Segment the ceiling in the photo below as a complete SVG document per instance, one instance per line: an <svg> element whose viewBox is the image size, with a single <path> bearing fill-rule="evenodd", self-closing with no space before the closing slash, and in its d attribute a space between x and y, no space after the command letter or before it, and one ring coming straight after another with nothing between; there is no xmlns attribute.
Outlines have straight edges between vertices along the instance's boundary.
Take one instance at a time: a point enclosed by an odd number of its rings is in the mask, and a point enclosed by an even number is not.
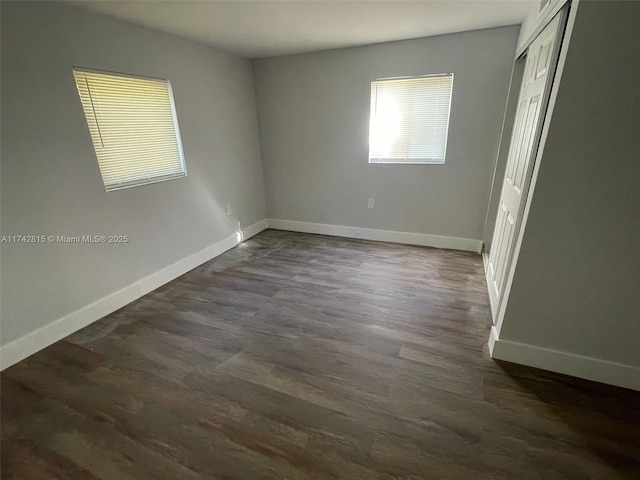
<svg viewBox="0 0 640 480"><path fill-rule="evenodd" d="M426 0L418 1L386 0L368 1L364 0L320 1L291 0L287 1L257 0L206 1L182 0L166 1L140 0L134 1L112 0L75 0L70 3L154 29L178 35L247 57L254 58L332 49L516 24L521 23L527 13L537 4L537 0Z"/></svg>

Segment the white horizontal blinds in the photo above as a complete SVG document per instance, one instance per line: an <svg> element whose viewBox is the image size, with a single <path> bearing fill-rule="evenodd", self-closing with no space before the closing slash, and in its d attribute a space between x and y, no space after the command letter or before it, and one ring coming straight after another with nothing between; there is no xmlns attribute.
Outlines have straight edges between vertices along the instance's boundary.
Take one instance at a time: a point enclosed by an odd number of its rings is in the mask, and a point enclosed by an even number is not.
<svg viewBox="0 0 640 480"><path fill-rule="evenodd" d="M74 75L86 117L104 183L107 191L184 176L185 172L169 86L167 80L141 78L74 69Z"/></svg>
<svg viewBox="0 0 640 480"><path fill-rule="evenodd" d="M372 82L371 99L370 148L370 162L409 163L444 163L447 139L453 80L453 74L439 75L401 79L380 80Z"/></svg>

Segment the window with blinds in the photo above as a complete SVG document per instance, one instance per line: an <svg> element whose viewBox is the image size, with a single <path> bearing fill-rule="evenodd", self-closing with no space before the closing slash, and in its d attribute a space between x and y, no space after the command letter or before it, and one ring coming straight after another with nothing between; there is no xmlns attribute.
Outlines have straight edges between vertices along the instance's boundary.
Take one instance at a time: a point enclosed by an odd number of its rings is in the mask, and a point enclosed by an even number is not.
<svg viewBox="0 0 640 480"><path fill-rule="evenodd" d="M185 176L186 171L171 88L168 80L74 68L73 72L106 190L110 191L173 179Z"/></svg>
<svg viewBox="0 0 640 480"><path fill-rule="evenodd" d="M369 163L428 164L443 164L445 160L453 82L453 73L418 77L375 80L371 84L370 137Z"/></svg>

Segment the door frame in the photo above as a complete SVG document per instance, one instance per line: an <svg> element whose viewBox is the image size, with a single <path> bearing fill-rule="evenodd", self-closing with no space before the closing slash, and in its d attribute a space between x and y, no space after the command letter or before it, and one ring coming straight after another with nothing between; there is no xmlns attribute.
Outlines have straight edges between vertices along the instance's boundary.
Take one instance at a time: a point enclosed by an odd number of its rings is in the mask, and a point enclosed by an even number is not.
<svg viewBox="0 0 640 480"><path fill-rule="evenodd" d="M550 80L547 84L544 91L539 124L536 130L531 156L531 168L530 179L523 195L524 200L520 206L512 242L512 252L506 267L506 276L505 283L501 297L497 300L489 292L491 312L493 323L489 344L490 352L495 341L499 336L506 309L524 233L539 169L541 158L549 127L549 119L551 118L569 45L570 36L574 23L579 0L566 0L556 3L553 8L539 24L522 48L517 52L514 61L514 72L517 63L523 61L531 44L556 15L561 15L558 39L554 48L553 56L554 60ZM484 252L483 257L488 287L490 279L488 261L488 252ZM493 188L500 187L500 196L504 177L497 182L494 177ZM515 123L515 118L504 122L503 127L507 125L512 129ZM515 101L518 101L521 85L519 86Z"/></svg>

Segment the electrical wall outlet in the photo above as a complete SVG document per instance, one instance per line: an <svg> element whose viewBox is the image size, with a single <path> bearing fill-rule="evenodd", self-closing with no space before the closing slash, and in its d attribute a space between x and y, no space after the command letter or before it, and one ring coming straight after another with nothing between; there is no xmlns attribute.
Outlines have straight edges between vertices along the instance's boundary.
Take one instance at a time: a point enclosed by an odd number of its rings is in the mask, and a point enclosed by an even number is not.
<svg viewBox="0 0 640 480"><path fill-rule="evenodd" d="M372 209L374 208L374 199L370 199L372 198L368 199L368 201L367 208Z"/></svg>
<svg viewBox="0 0 640 480"><path fill-rule="evenodd" d="M229 218L232 214L232 212L231 205L227 205L226 208L226 214Z"/></svg>

